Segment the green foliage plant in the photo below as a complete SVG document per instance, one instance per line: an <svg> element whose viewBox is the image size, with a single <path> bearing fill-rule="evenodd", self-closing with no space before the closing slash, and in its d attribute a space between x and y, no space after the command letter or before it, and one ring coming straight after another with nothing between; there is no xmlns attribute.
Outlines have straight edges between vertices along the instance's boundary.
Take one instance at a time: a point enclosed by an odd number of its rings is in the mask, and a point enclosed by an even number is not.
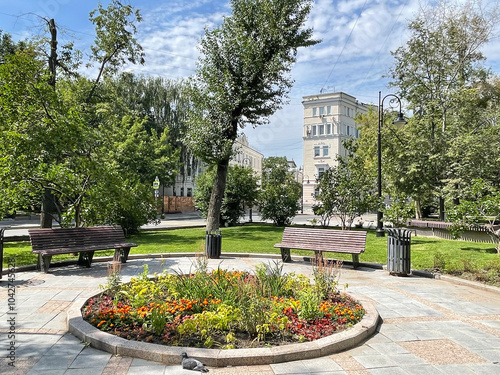
<svg viewBox="0 0 500 375"><path fill-rule="evenodd" d="M319 294L312 288L307 288L298 292L298 300L300 300L300 307L298 310L298 317L305 320L314 319L320 315L320 308L321 298Z"/></svg>
<svg viewBox="0 0 500 375"><path fill-rule="evenodd" d="M376 206L376 199L373 175L370 169L366 167L364 159L356 153L358 145L354 140L351 139L344 142L345 148L350 152L346 157L337 156L338 165L330 168L323 173L319 180L318 190L314 200L319 201L313 207L313 212L317 215L321 215L322 225L327 225L332 217L335 216L339 218L341 222L342 230L350 229L355 218L375 208Z"/></svg>
<svg viewBox="0 0 500 375"><path fill-rule="evenodd" d="M273 261L273 265L264 263L257 265L255 271L258 288L261 296L286 296L291 295L291 290L284 290L288 283L288 275L283 273L283 263L278 261Z"/></svg>
<svg viewBox="0 0 500 375"><path fill-rule="evenodd" d="M391 223L393 227L401 227L406 225L409 219L413 217L414 215L412 204L410 199L404 193L396 192L390 196L390 204L386 207L382 209L384 216L384 221L387 221Z"/></svg>
<svg viewBox="0 0 500 375"><path fill-rule="evenodd" d="M265 265L258 266L255 273L217 269L206 273L206 262L200 258L197 271L187 274L161 274L151 278L146 267L140 275L126 284L122 284L114 297L105 293L99 298L89 300L83 311L84 317L94 326L127 338L151 340L155 337L163 342L185 345L189 342L195 342L200 346L208 347L233 348L239 345L242 333L248 334L247 345L254 346L269 345L268 340L280 342L303 336L309 340L320 337L321 328L315 327L317 320L324 327L333 324L349 324L358 321L363 316L356 312L359 308L353 305L347 306L344 297L339 298L341 315L334 312L335 301L340 295L330 291L333 283L321 287L329 297L325 300L305 276L283 273L283 264ZM180 293L188 292L190 288L200 289L205 293L218 293L219 286L231 297L224 300L215 298L213 294L207 294L199 299L195 293L188 296ZM331 269L324 274L332 276ZM198 273L203 273L202 277L196 278ZM336 325L331 332L338 329Z"/></svg>
<svg viewBox="0 0 500 375"><path fill-rule="evenodd" d="M323 299L326 299L332 295L338 292L337 285L338 287L338 281L340 277L340 272L342 265L342 261L333 261L326 258L321 258L313 261L313 266L314 286L318 295Z"/></svg>
<svg viewBox="0 0 500 375"><path fill-rule="evenodd" d="M269 219L273 221L275 225L282 226L290 224L292 220L300 209L301 184L295 181L293 173L288 170L288 165L286 157L270 157L264 159L263 163L262 182L262 187L259 199L259 208L262 219L265 220Z"/></svg>
<svg viewBox="0 0 500 375"><path fill-rule="evenodd" d="M445 191L459 191L467 186L471 180L485 173L494 178L485 166L491 166L491 160L497 160L495 148L483 146L483 129L495 128L485 124L491 122L491 113L486 108L497 103L489 98L488 89L491 72L484 64L485 57L481 51L490 38L495 35L494 25L498 23L499 16L498 7L485 7L481 1L453 2L442 0L431 7L423 7L408 25L410 35L405 44L392 52L395 61L390 73L392 80L391 85L397 87L399 95L413 113L414 120L410 121L404 146L398 148L396 158L390 167L398 172L392 174L391 180L417 201L430 191L440 202L440 220L445 220ZM480 148L480 153L469 151ZM398 184L399 179L403 180L403 184Z"/></svg>
<svg viewBox="0 0 500 375"><path fill-rule="evenodd" d="M150 317L151 322L150 327L151 331L156 334L160 335L164 332L167 321L169 321L171 317L171 315L163 309L160 307L156 307L151 310Z"/></svg>

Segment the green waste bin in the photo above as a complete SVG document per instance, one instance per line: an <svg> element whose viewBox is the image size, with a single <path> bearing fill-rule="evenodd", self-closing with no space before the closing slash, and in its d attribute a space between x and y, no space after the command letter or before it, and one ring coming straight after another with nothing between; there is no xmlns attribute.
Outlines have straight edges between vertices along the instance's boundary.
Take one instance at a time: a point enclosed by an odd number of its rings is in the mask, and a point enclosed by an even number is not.
<svg viewBox="0 0 500 375"><path fill-rule="evenodd" d="M221 233L220 229L215 231L206 231L206 235L205 252L207 257L211 259L219 259L221 254Z"/></svg>
<svg viewBox="0 0 500 375"><path fill-rule="evenodd" d="M387 268L390 274L401 276L405 276L411 273L411 235L412 231L410 230L398 228L385 228L388 234L387 241Z"/></svg>

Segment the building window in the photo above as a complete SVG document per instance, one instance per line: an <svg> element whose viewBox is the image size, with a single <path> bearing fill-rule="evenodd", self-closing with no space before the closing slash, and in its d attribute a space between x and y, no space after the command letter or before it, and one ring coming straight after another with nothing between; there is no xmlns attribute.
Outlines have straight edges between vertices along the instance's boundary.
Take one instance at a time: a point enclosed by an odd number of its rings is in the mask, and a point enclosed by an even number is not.
<svg viewBox="0 0 500 375"><path fill-rule="evenodd" d="M326 125L326 134L331 134L331 125L332 124L328 123Z"/></svg>
<svg viewBox="0 0 500 375"><path fill-rule="evenodd" d="M324 115L324 107L319 107L319 114L320 116Z"/></svg>
<svg viewBox="0 0 500 375"><path fill-rule="evenodd" d="M323 146L323 156L328 156L328 146Z"/></svg>
<svg viewBox="0 0 500 375"><path fill-rule="evenodd" d="M192 188L187 188L187 197L192 197Z"/></svg>
<svg viewBox="0 0 500 375"><path fill-rule="evenodd" d="M183 186L180 190L180 196L183 197L184 195L184 190Z"/></svg>
<svg viewBox="0 0 500 375"><path fill-rule="evenodd" d="M317 108L315 107L313 107L313 116L317 116Z"/></svg>
<svg viewBox="0 0 500 375"><path fill-rule="evenodd" d="M318 127L318 131L319 135L324 135L324 125L319 125Z"/></svg>
<svg viewBox="0 0 500 375"><path fill-rule="evenodd" d="M330 115L331 113L331 106L327 106L327 115Z"/></svg>
<svg viewBox="0 0 500 375"><path fill-rule="evenodd" d="M316 126L312 126L312 135L315 136L316 136L317 132L316 131Z"/></svg>
<svg viewBox="0 0 500 375"><path fill-rule="evenodd" d="M319 168L318 169L318 180L320 180L325 171L325 168L323 167Z"/></svg>
<svg viewBox="0 0 500 375"><path fill-rule="evenodd" d="M320 148L319 146L315 146L314 149L314 155L315 157L319 157L320 155Z"/></svg>

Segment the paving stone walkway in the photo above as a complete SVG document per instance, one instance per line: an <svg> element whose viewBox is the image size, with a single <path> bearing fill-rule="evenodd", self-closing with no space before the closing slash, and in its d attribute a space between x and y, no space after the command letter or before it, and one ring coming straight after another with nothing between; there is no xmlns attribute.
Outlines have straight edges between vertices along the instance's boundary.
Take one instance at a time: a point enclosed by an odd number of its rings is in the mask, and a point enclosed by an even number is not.
<svg viewBox="0 0 500 375"><path fill-rule="evenodd" d="M260 366L210 368L210 374L246 375L301 374L385 374L500 374L500 289L479 287L448 280L437 280L414 276L406 277L390 276L387 271L365 267L354 270L346 265L341 272L339 287L348 286L346 291L373 301L383 320L376 334L359 347L322 358ZM71 266L50 269L50 274L34 272L19 272L15 274L16 283L15 310L9 312L9 300L6 275L0 282L0 374L7 374L126 375L141 374L189 375L196 372L182 370L181 366L168 366L135 358L119 357L89 347L67 332L66 311L77 298L99 290L99 286L106 283L107 263L94 263L90 269ZM167 270L188 271L192 265L192 257L164 259L138 259L127 262L121 269L124 281L140 273L146 263L151 273ZM256 264L271 261L263 258L227 258L220 260L210 260L209 266L215 269L220 263L223 268L253 270ZM10 341L8 320L15 316L15 367L9 366ZM285 265L285 271L311 275L311 265L304 261Z"/></svg>

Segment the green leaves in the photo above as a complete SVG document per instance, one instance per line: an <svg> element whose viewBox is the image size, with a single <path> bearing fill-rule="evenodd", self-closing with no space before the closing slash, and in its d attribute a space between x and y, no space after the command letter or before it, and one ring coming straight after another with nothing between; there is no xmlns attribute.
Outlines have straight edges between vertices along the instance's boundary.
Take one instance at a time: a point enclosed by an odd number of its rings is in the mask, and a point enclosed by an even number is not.
<svg viewBox="0 0 500 375"><path fill-rule="evenodd" d="M184 140L189 149L198 157L208 164L218 166L217 182L214 186L207 222L207 230L219 230L219 218L226 181L226 168L233 151L232 147L237 137L239 129L248 125L257 126L268 122L268 117L281 107L293 83L288 74L296 58L297 48L317 44L312 38L312 30L303 28L312 4L311 0L231 0L232 16L225 17L223 23L213 30L206 29L200 44L200 55L197 72L190 82L190 97L194 106L188 117L188 127ZM284 198L278 199L279 194L274 197L281 202L275 203L283 208L291 206ZM295 192L285 191L291 194L293 200L296 196ZM290 217L291 210L285 216Z"/></svg>
<svg viewBox="0 0 500 375"><path fill-rule="evenodd" d="M495 239L497 243L497 250L500 254L500 230L496 222L500 219L500 188L480 179L473 180L469 195L463 198L453 209L449 211L449 219L454 223L450 230L455 237L459 237L460 233L476 226L481 225L487 230L491 237Z"/></svg>
<svg viewBox="0 0 500 375"><path fill-rule="evenodd" d="M50 191L57 201L57 212L51 212L62 225L88 225L108 223L119 224L131 232L157 216L150 188L151 182L156 175L164 176L176 169L178 155L169 142L167 125L151 131L144 113L134 113L125 106L116 111L121 102L109 81L103 81L102 77L111 76L126 62L143 63L143 51L135 39L136 23L142 21L139 12L132 7L113 0L106 9L101 6L91 13L91 20L96 26L96 37L91 60L99 64L97 77L93 80L80 76L76 70L80 62L78 53L74 54L71 43L64 46L58 61L52 63L65 73L64 79L49 81L48 68L40 48L45 41L33 42L18 49L17 54L1 57L6 62L0 65L0 136L0 190L2 198L0 211L30 205L39 206L45 193Z"/></svg>
<svg viewBox="0 0 500 375"><path fill-rule="evenodd" d="M287 158L283 157L270 157L263 160L262 189L259 198L259 208L261 216L263 220L272 220L275 225L282 226L289 224L300 208L301 186L299 182L295 181L293 173L288 170Z"/></svg>
<svg viewBox="0 0 500 375"><path fill-rule="evenodd" d="M298 48L316 44L311 38L312 29L302 29L313 2L306 0L280 1L276 0L231 0L232 15L225 18L223 24L213 30L207 30L201 41L201 55L197 72L191 83L192 91L191 95L196 108L189 117L190 126L186 141L195 154L211 164L230 156L232 144L236 138L238 128L248 125L256 126L267 123L267 118L280 108L293 82L288 75L295 58Z"/></svg>
<svg viewBox="0 0 500 375"><path fill-rule="evenodd" d="M257 197L258 179L254 174L252 169L235 165L228 168L227 183L221 209L221 221L222 225L226 224L231 226L237 224L239 220L245 213L244 209L252 207ZM213 169L207 169L204 173L198 176L196 180L196 186L194 194L196 208L200 210L205 217L207 216L212 188L214 183L215 174Z"/></svg>
<svg viewBox="0 0 500 375"><path fill-rule="evenodd" d="M492 114L487 110L491 86L488 80L492 74L484 64L485 59L480 50L488 41L499 18L498 8L483 8L480 1L450 3L442 0L436 6L422 10L408 25L411 35L407 43L393 52L395 61L391 71L392 85L398 88L401 97L413 113L413 117L406 128L403 148L399 156L391 150L389 155L400 168L397 176L392 175L390 179L395 189L421 203L432 199L431 193L442 200L447 193L449 199L457 199L470 183L471 179L480 177L498 181L488 166L495 157L491 147L484 147L483 131ZM396 146L397 142L391 142L384 138L384 148ZM478 153L473 152L473 144L478 146ZM391 171L385 168L384 175L391 175ZM489 161L483 164L481 159ZM498 108L498 102L493 104Z"/></svg>
<svg viewBox="0 0 500 375"><path fill-rule="evenodd" d="M332 216L339 217L342 225L342 229L350 229L352 223L354 218L374 209L377 203L377 198L375 194L375 182L373 174L371 170L365 166L365 160L361 155L356 153L357 149L357 145L350 140L345 145L346 149L350 150L349 155L344 158L338 157L338 165L332 167L323 173L320 179L318 187L318 193L315 198L320 202L313 206L314 213L322 217L322 225L327 226Z"/></svg>
<svg viewBox="0 0 500 375"><path fill-rule="evenodd" d="M93 54L90 58L99 63L101 71L99 75L107 73L111 74L116 73L119 67L124 65L127 61L136 64L144 64L144 54L141 47L138 43L134 36L136 32L136 24L142 21L142 17L139 11L135 9L130 5L123 5L120 1L112 0L106 9L99 3L98 8L90 13L90 20L96 27L96 35L94 43L91 47Z"/></svg>

